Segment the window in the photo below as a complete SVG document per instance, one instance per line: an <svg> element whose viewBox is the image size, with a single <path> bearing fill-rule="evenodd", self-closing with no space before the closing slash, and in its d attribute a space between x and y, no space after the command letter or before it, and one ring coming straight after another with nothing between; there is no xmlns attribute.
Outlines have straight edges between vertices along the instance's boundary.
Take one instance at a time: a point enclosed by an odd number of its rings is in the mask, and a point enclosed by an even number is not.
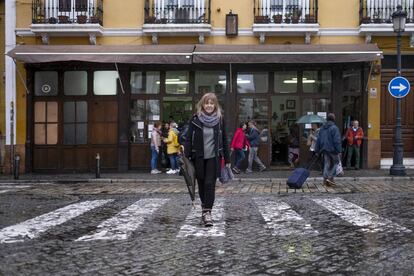
<svg viewBox="0 0 414 276"><path fill-rule="evenodd" d="M131 93L134 94L158 94L160 89L160 72L154 71L149 71L145 72L131 72L130 82L131 88Z"/></svg>
<svg viewBox="0 0 414 276"><path fill-rule="evenodd" d="M58 106L57 102L47 102L43 101L41 102L35 102L34 109L34 143L37 145L48 145L57 144L58 138Z"/></svg>
<svg viewBox="0 0 414 276"><path fill-rule="evenodd" d="M238 116L239 118L239 122L246 122L250 120L255 120L257 124L263 128L263 127L267 126L268 118L268 104L267 99L242 98L239 102L239 112Z"/></svg>
<svg viewBox="0 0 414 276"><path fill-rule="evenodd" d="M298 81L297 72L295 71L281 71L279 72L275 72L274 75L274 89L276 93L296 93L297 91L297 85Z"/></svg>
<svg viewBox="0 0 414 276"><path fill-rule="evenodd" d="M131 101L130 120L130 141L133 143L143 143L148 142L150 137L154 122L159 121L160 119L160 105L159 100L149 99L151 100L135 100Z"/></svg>
<svg viewBox="0 0 414 276"><path fill-rule="evenodd" d="M56 96L58 93L58 73L55 71L39 71L35 72L35 95L38 96Z"/></svg>
<svg viewBox="0 0 414 276"><path fill-rule="evenodd" d="M94 83L93 81L94 87L94 94L97 95L116 95L117 93L117 86L118 72L116 71L95 71L94 74Z"/></svg>
<svg viewBox="0 0 414 276"><path fill-rule="evenodd" d="M343 82L343 90L344 92L361 93L361 70L359 69L349 69L343 71L343 76L342 74Z"/></svg>
<svg viewBox="0 0 414 276"><path fill-rule="evenodd" d="M68 101L64 103L64 116L63 121L64 135L63 144L68 145L74 145L87 144L87 101Z"/></svg>
<svg viewBox="0 0 414 276"><path fill-rule="evenodd" d="M217 94L224 94L226 90L226 72L224 71L196 71L195 74L195 92L197 93L204 94L208 92L213 92Z"/></svg>
<svg viewBox="0 0 414 276"><path fill-rule="evenodd" d="M242 94L245 93L267 93L268 91L268 73L266 72L253 72L251 73L238 73L237 76L237 89L238 93Z"/></svg>
<svg viewBox="0 0 414 276"><path fill-rule="evenodd" d="M331 105L331 100L329 99L322 99L305 98L303 101L302 110L304 115L308 113L309 112L313 112L315 115L319 112L328 112L332 110Z"/></svg>
<svg viewBox="0 0 414 276"><path fill-rule="evenodd" d="M85 71L68 71L64 73L64 94L69 96L74 95L86 95L87 93L87 72Z"/></svg>
<svg viewBox="0 0 414 276"><path fill-rule="evenodd" d="M187 71L167 71L166 74L166 78L165 82L166 92L168 94L187 94L189 91L189 72Z"/></svg>
<svg viewBox="0 0 414 276"><path fill-rule="evenodd" d="M303 92L306 93L331 93L332 81L331 71L303 71L302 81L303 87Z"/></svg>

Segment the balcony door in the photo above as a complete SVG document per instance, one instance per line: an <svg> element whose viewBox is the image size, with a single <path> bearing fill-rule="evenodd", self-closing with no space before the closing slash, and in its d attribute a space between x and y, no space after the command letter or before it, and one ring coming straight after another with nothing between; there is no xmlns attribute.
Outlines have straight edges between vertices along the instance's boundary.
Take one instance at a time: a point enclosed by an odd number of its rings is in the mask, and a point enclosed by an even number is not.
<svg viewBox="0 0 414 276"><path fill-rule="evenodd" d="M74 22L73 18L74 19L79 15L87 15L89 10L93 7L93 0L45 0L45 8L48 18L52 17L57 18L60 16L67 17L69 22L60 22L63 23L69 23Z"/></svg>
<svg viewBox="0 0 414 276"><path fill-rule="evenodd" d="M161 21L166 20L166 23L190 23L195 22L205 17L205 5L204 0L155 0L155 13L156 19Z"/></svg>

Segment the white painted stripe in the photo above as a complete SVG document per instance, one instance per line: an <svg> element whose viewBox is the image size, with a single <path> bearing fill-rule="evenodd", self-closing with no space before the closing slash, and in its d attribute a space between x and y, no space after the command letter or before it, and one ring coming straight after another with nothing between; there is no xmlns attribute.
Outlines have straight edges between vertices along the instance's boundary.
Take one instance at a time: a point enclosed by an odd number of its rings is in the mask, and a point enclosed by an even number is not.
<svg viewBox="0 0 414 276"><path fill-rule="evenodd" d="M180 229L179 233L177 234L177 238L184 238L189 236L202 237L224 237L225 235L224 207L224 199L220 198L222 199L217 199L212 211L213 225L212 227L206 227L201 224L201 206L197 204L196 208L192 208L185 221L185 223Z"/></svg>
<svg viewBox="0 0 414 276"><path fill-rule="evenodd" d="M131 205L127 208L123 210L115 216L103 222L97 226L97 231L93 234L80 237L76 241L106 240L124 240L128 238L138 227L144 223L145 219L151 215L159 208L170 199L166 199L157 198L153 199L142 199Z"/></svg>
<svg viewBox="0 0 414 276"><path fill-rule="evenodd" d="M273 235L278 236L284 236L297 235L295 236L318 234L318 231L312 228L311 224L306 222L304 219L287 204L281 201L268 200L261 198L254 198L254 200L259 209L260 212L268 227L273 230Z"/></svg>
<svg viewBox="0 0 414 276"><path fill-rule="evenodd" d="M0 190L0 195L2 193L6 193L12 191L10 190L2 190L1 192Z"/></svg>
<svg viewBox="0 0 414 276"><path fill-rule="evenodd" d="M337 51L317 52L319 51L312 52L308 52L304 51L300 52L280 52L282 51L276 52L270 52L272 51L266 52L250 52L245 51L237 52L198 52L194 51L192 55L331 55L333 54L338 55L359 54L373 54L380 55L384 52L380 51Z"/></svg>
<svg viewBox="0 0 414 276"><path fill-rule="evenodd" d="M314 202L332 212L348 222L359 227L362 227L361 231L368 232L379 232L383 231L396 232L410 232L412 231L393 222L367 210L353 203L347 201L341 198L335 197L337 198L316 199L312 199Z"/></svg>
<svg viewBox="0 0 414 276"><path fill-rule="evenodd" d="M53 56L57 55L62 56L68 55L66 56L79 55L87 55L108 56L106 55L115 56L124 56L122 55L131 56L190 56L194 53L177 53L165 52L167 53L159 52L153 52L149 53L143 52L19 52L15 53L16 56L23 55L46 55Z"/></svg>
<svg viewBox="0 0 414 276"><path fill-rule="evenodd" d="M103 205L114 200L109 200L102 200L86 201L69 205L46 214L34 218L15 225L4 228L0 230L0 243L11 243L24 241L26 238L32 239L38 237L42 233L53 227L64 223L69 220L74 218L88 211Z"/></svg>
<svg viewBox="0 0 414 276"><path fill-rule="evenodd" d="M32 186L26 186L28 185L23 186L19 185L20 186L14 185L0 185L0 188L14 188L18 189L29 188Z"/></svg>

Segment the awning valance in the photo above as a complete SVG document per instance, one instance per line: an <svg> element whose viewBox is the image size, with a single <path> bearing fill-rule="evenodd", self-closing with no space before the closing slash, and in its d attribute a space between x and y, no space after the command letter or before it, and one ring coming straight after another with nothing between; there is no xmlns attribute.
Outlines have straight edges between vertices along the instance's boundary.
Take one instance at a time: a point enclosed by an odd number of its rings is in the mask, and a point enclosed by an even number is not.
<svg viewBox="0 0 414 276"><path fill-rule="evenodd" d="M295 64L306 63L333 63L366 62L377 60L383 57L382 51L375 44L342 44L338 45L19 45L7 54L13 58L25 63L40 63L66 61L78 61L104 63L163 64L241 63L291 63Z"/></svg>
<svg viewBox="0 0 414 276"><path fill-rule="evenodd" d="M8 53L9 56L24 63L40 63L66 61L79 61L105 63L126 63L149 64L192 64L192 53L195 47L194 45L20 45Z"/></svg>
<svg viewBox="0 0 414 276"><path fill-rule="evenodd" d="M197 45L193 53L193 63L337 63L360 62L374 61L382 58L382 52L375 44L342 44L338 45Z"/></svg>

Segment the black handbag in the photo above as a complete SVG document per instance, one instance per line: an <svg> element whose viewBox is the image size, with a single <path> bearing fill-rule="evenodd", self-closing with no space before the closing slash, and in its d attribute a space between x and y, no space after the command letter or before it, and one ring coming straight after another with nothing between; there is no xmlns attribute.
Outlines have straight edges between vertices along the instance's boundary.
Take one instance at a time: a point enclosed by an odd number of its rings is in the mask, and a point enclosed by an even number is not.
<svg viewBox="0 0 414 276"><path fill-rule="evenodd" d="M168 158L166 153L163 149L161 152L161 164L163 168L168 168L169 166L169 158Z"/></svg>

